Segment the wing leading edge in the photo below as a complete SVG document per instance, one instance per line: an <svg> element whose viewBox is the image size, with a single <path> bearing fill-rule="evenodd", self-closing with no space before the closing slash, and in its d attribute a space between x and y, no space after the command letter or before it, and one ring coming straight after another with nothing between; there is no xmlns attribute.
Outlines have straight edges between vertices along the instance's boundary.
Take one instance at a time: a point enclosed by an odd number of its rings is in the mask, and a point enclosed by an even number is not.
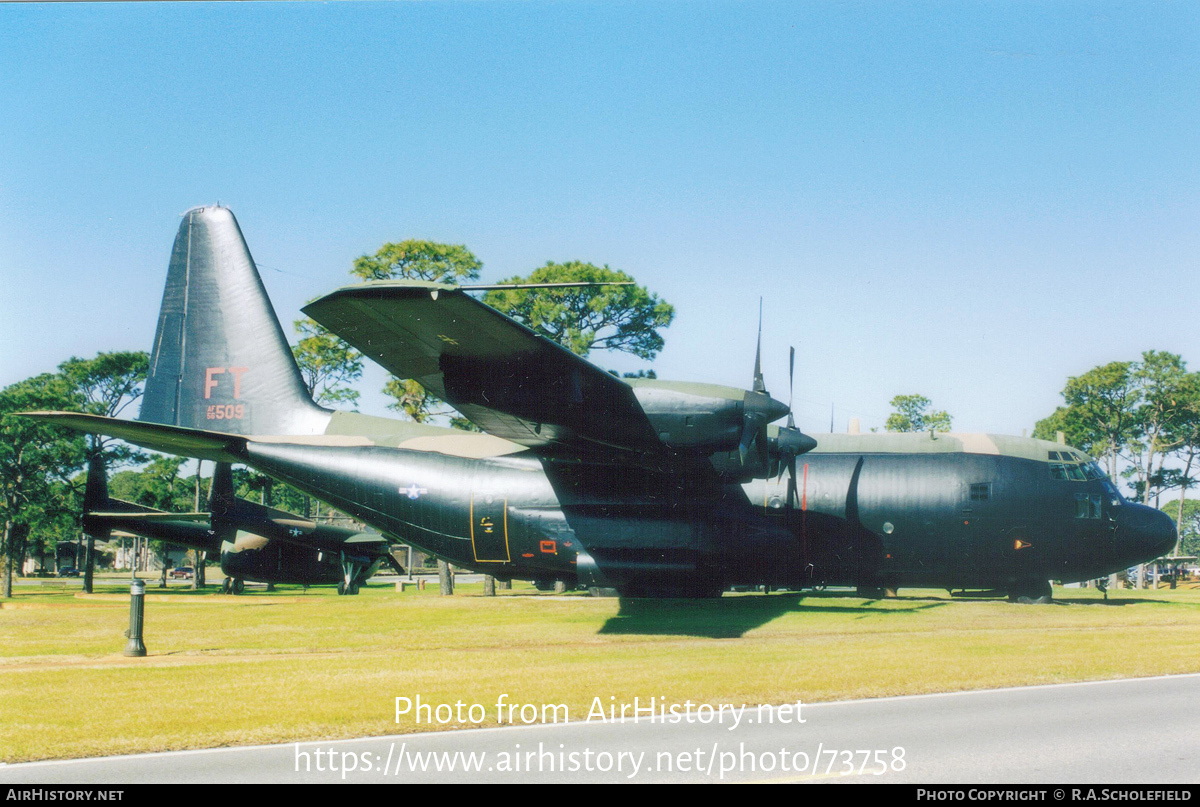
<svg viewBox="0 0 1200 807"><path fill-rule="evenodd" d="M341 288L307 305L304 312L399 378L413 378L433 395L444 400L490 434L550 453L588 454L614 450L659 456L665 449L629 385L453 286L417 281L378 281Z"/></svg>

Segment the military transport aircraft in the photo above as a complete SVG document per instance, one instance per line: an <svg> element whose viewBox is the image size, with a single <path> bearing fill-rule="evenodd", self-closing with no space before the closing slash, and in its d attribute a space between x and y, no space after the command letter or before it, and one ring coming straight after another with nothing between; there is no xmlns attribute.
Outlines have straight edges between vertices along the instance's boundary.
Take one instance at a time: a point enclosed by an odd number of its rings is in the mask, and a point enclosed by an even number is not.
<svg viewBox="0 0 1200 807"><path fill-rule="evenodd" d="M85 532L99 540L107 540L114 531L147 537L209 553L219 559L227 593L241 594L246 580L269 583L337 584L339 594L357 594L361 584L386 563L403 575L404 570L390 553L391 542L381 534L316 523L296 514L256 504L234 496L232 468L228 463L218 463L211 483L209 512L185 513L166 512L109 497L102 458L94 457L90 463L86 482L82 522Z"/></svg>
<svg viewBox="0 0 1200 807"><path fill-rule="evenodd" d="M229 209L209 206L186 213L174 244L139 422L72 413L37 413L45 421L179 455L251 466L430 554L501 579L565 580L630 596L714 597L733 584L790 587L850 585L876 590L915 586L1006 590L1014 600L1048 600L1051 580L1074 581L1096 578L1161 555L1175 542L1174 525L1164 513L1126 501L1088 456L1058 443L986 434L878 434L809 436L794 426L789 406L769 396L756 362L752 389L646 379L621 380L473 298L468 287L413 281L377 281L341 288L305 306L304 312L400 378L413 378L485 430L482 434L323 409L308 396L239 227ZM769 425L787 415L787 426Z"/></svg>

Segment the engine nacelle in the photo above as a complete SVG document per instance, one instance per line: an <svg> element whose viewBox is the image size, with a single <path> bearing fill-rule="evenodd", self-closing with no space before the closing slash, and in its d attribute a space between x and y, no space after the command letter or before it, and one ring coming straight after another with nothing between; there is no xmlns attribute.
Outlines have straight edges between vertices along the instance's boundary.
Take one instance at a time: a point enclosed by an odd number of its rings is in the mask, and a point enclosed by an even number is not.
<svg viewBox="0 0 1200 807"><path fill-rule="evenodd" d="M710 453L737 451L745 435L748 415L757 420L751 427L756 429L787 414L788 410L785 405L763 394L736 388L710 384L642 379L628 379L640 404L661 440L672 448Z"/></svg>

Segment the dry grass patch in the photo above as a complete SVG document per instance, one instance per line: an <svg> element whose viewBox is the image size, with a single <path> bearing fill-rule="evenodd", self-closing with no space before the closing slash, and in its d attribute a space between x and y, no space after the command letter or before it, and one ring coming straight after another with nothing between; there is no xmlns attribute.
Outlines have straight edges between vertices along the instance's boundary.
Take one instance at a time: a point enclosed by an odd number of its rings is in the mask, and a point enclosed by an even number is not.
<svg viewBox="0 0 1200 807"><path fill-rule="evenodd" d="M949 599L944 592L918 592L885 602L849 596L733 595L714 601L638 601L540 596L526 588L494 599L475 596L465 585L453 599L376 584L354 598L284 587L273 595L259 590L242 599L181 592L147 604L145 660L122 659L127 610L48 591L20 595L17 600L56 607L0 610L0 704L0 759L10 761L394 733L427 728L393 721L394 697L420 695L426 703L484 703L491 721L497 696L507 692L510 703L565 703L575 718L585 715L594 698L664 697L670 701L750 704L827 700L1200 671L1200 591L1115 592L1107 605L1091 590L1059 590L1055 606L1018 606L1002 602ZM195 596L213 600L202 609L187 603Z"/></svg>

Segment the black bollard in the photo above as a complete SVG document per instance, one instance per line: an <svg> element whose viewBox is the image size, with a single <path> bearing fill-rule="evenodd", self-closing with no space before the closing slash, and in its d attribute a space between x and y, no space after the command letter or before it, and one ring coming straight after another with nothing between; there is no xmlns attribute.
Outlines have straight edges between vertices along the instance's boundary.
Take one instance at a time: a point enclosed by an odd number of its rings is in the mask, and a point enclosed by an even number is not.
<svg viewBox="0 0 1200 807"><path fill-rule="evenodd" d="M130 621L130 625L126 635L129 641L122 655L132 657L143 657L147 655L147 651L143 641L144 602L145 594L145 583L139 579L131 581Z"/></svg>

